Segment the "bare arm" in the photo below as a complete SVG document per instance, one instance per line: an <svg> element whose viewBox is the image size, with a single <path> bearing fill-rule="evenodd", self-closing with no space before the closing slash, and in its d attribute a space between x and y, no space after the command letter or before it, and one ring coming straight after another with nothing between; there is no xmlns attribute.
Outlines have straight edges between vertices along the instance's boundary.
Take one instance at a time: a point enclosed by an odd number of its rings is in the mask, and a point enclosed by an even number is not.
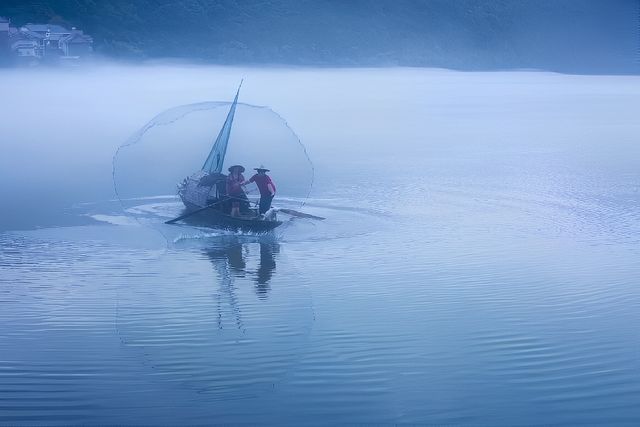
<svg viewBox="0 0 640 427"><path fill-rule="evenodd" d="M254 182L255 178L255 176L252 176L249 180L245 180L240 184L244 186L250 183Z"/></svg>

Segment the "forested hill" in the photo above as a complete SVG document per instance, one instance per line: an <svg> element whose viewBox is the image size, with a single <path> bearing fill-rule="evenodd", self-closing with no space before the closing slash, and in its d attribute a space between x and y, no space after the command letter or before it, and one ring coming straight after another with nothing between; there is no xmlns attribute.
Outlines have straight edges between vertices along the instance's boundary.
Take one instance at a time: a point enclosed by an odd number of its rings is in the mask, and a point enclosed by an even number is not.
<svg viewBox="0 0 640 427"><path fill-rule="evenodd" d="M29 22L60 23L81 28L94 37L96 51L107 56L134 58L183 58L226 64L281 64L335 66L383 66L387 65L430 66L465 69L538 68L572 72L637 72L640 52L640 0L1 0L0 14L11 18L17 26Z"/></svg>

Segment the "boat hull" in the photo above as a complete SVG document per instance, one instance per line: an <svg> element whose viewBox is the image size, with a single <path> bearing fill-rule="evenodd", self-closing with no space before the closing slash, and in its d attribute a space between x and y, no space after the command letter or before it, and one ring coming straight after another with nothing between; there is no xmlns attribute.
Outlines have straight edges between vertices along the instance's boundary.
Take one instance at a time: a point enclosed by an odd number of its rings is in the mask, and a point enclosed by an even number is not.
<svg viewBox="0 0 640 427"><path fill-rule="evenodd" d="M240 230L246 232L261 233L265 233L270 231L281 225L283 221L271 220L264 220L256 218L244 217L233 217L218 210L211 208L196 213L183 220L191 225L230 230ZM187 212L203 208L203 207L184 201Z"/></svg>

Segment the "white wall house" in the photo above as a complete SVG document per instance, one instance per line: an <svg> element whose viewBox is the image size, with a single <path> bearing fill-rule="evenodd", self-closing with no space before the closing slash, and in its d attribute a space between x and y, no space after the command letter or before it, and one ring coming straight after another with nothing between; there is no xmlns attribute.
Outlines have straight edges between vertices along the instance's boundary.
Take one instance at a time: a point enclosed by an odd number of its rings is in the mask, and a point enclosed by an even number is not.
<svg viewBox="0 0 640 427"><path fill-rule="evenodd" d="M39 58L42 56L40 52L41 52L40 43L34 40L20 40L11 44L11 49L17 56L22 57L28 57Z"/></svg>
<svg viewBox="0 0 640 427"><path fill-rule="evenodd" d="M6 18L0 16L0 56L8 54L9 46L9 35L10 21Z"/></svg>
<svg viewBox="0 0 640 427"><path fill-rule="evenodd" d="M92 52L93 39L82 31L75 28L69 30L59 25L47 24L27 24L17 29L12 29L9 33L10 45L14 55L20 58L31 58L39 60L44 58L77 59L90 55Z"/></svg>

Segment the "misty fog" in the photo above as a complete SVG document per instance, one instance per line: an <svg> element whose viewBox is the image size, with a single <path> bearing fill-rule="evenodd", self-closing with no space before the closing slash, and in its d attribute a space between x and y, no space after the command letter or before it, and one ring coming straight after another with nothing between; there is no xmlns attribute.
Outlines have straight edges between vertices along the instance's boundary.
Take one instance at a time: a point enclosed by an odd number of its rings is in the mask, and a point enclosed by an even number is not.
<svg viewBox="0 0 640 427"><path fill-rule="evenodd" d="M617 174L635 170L639 156L637 109L640 93L638 76L577 76L540 72L459 72L435 69L311 69L277 68L264 69L171 65L113 65L76 69L1 70L0 90L4 98L0 128L3 155L0 159L1 194L4 201L11 201L3 210L3 224L18 220L22 211L35 209L41 203L49 203L62 210L73 203L113 198L112 160L115 150L156 115L178 106L212 101L229 102L240 79L245 79L240 102L266 107L282 117L305 146L316 167L315 186L331 186L348 175L349 168L372 174L372 183L385 174L385 168L395 159L409 155L416 161L407 172L420 180L430 172L419 167L420 159L474 158L489 169L512 153L528 154L551 153L571 164L579 162ZM204 157L223 119L211 116L185 126L199 134L199 146L186 144L183 151L193 154L191 162ZM166 135L180 131L170 127L153 129ZM240 113L238 129L251 128L248 119L243 126ZM159 174L148 164L141 171ZM291 143L293 157L301 155Z"/></svg>

